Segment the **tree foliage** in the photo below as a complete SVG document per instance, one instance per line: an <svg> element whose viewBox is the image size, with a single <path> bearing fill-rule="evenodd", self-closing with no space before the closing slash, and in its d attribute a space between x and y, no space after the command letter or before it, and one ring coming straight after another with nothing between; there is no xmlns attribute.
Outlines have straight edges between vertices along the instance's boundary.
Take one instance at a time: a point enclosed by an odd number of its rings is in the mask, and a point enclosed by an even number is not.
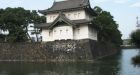
<svg viewBox="0 0 140 75"><path fill-rule="evenodd" d="M8 30L9 31L9 35L7 36L8 42L25 42L29 40L29 36L27 32L28 32L28 28L27 28L30 23L41 23L45 21L44 19L46 18L43 17L38 15L36 11L25 10L24 8L19 7L17 8L12 8L0 9L0 29L4 31L4 30Z"/></svg>
<svg viewBox="0 0 140 75"><path fill-rule="evenodd" d="M114 22L114 18L110 13L110 12L105 11L101 9L101 8L96 6L94 9L94 11L97 13L97 17L94 18L94 21L97 27L98 25L99 29L98 36L99 41L109 41L115 44L117 45L115 46L119 46L123 43L122 42L121 36L122 36L120 31L118 29L118 24L117 24L115 20Z"/></svg>
<svg viewBox="0 0 140 75"><path fill-rule="evenodd" d="M138 47L140 47L140 30L139 29L131 33L131 42L133 43Z"/></svg>

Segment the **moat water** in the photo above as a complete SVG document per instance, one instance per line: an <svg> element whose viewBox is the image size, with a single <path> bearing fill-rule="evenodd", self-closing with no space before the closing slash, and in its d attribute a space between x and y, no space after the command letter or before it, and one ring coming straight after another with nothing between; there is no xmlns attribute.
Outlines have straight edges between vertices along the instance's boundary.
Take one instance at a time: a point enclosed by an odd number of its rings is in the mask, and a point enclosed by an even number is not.
<svg viewBox="0 0 140 75"><path fill-rule="evenodd" d="M140 66L138 65L133 64L132 59L134 57L139 54L140 54L140 50L136 49L124 49L120 54L112 56L99 60L94 63L87 63L89 64L81 63L65 63L57 64L53 63L49 64L40 64L22 63L0 63L0 75L140 75Z"/></svg>

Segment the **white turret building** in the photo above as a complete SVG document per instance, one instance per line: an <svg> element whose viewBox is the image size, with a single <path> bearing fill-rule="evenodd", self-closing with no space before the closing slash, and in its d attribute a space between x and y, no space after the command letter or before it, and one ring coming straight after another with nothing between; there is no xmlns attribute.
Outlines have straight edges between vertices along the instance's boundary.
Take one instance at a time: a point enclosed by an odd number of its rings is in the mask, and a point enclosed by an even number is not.
<svg viewBox="0 0 140 75"><path fill-rule="evenodd" d="M97 41L97 30L95 26L94 27L94 22L92 20L96 14L92 8L91 8L89 0L59 0L54 2L51 8L44 10L42 10L38 11L46 16L46 23L42 24L40 24L36 25L37 28L41 28L42 30L41 34L42 38L42 41L45 42L53 41L58 40L76 40L89 39Z"/></svg>

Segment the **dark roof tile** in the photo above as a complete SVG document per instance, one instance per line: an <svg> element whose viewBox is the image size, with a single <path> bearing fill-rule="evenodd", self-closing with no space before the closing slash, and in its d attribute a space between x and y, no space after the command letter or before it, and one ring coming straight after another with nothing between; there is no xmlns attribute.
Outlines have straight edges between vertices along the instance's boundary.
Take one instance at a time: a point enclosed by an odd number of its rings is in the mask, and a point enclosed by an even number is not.
<svg viewBox="0 0 140 75"><path fill-rule="evenodd" d="M54 3L52 7L46 10L43 10L39 11L40 13L45 14L51 12L57 11L61 11L69 9L82 8L85 6L89 5L89 0L66 0L68 1L54 2Z"/></svg>
<svg viewBox="0 0 140 75"><path fill-rule="evenodd" d="M80 19L82 20L73 20L71 21L77 25L80 24L92 22L85 19ZM47 28L53 23L44 23L40 24L36 24L35 27L40 28Z"/></svg>

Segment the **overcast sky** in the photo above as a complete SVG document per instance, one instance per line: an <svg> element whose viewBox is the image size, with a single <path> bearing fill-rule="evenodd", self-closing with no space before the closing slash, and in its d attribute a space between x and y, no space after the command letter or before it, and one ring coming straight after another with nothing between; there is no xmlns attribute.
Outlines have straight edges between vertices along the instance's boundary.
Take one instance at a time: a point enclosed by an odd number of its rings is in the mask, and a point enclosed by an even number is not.
<svg viewBox="0 0 140 75"><path fill-rule="evenodd" d="M136 29L136 16L139 16L140 18L140 0L90 0L91 4L92 7L97 6L99 6L104 10L111 12L111 13L114 17L114 18L117 22L119 25L119 30L122 32L123 36L122 38L124 39L128 38L130 33ZM52 6L52 5L54 1L55 0L0 0L0 8L15 7L24 7L25 9L36 10L41 10L46 9Z"/></svg>

